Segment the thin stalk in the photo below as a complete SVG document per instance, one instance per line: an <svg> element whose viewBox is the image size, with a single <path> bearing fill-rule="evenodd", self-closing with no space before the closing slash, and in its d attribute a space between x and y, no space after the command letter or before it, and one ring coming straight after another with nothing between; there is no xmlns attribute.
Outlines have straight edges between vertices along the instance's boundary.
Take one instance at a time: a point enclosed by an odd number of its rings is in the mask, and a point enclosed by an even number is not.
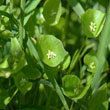
<svg viewBox="0 0 110 110"><path fill-rule="evenodd" d="M73 99L70 107L70 110L74 110L73 109L74 102Z"/></svg>
<svg viewBox="0 0 110 110"><path fill-rule="evenodd" d="M72 58L72 60L69 68L67 72L67 74L70 74L71 72L74 68L76 64L80 58L80 53L81 55L82 49L83 49L88 38L86 36L85 40L82 45L81 48L76 50Z"/></svg>
<svg viewBox="0 0 110 110"><path fill-rule="evenodd" d="M18 92L18 89L16 89L14 93L12 95L8 100L8 102L11 102L12 100Z"/></svg>
<svg viewBox="0 0 110 110"><path fill-rule="evenodd" d="M107 49L108 43L110 43L109 35L110 33L109 28L110 30L110 0L109 1L109 5L107 10L107 14L105 24L103 30L99 39L98 51L97 52L98 65L96 67L96 72L94 76L93 81L91 85L91 88L97 90L98 86L99 88L100 82L101 74L103 70L104 65L106 58Z"/></svg>
<svg viewBox="0 0 110 110"><path fill-rule="evenodd" d="M21 14L20 20L19 33L19 39L21 47L23 46L23 35L24 23L24 14L25 4L25 0L21 0L20 2Z"/></svg>
<svg viewBox="0 0 110 110"><path fill-rule="evenodd" d="M13 0L10 0L10 13L12 13L13 9Z"/></svg>
<svg viewBox="0 0 110 110"><path fill-rule="evenodd" d="M82 58L87 51L88 50L92 48L97 44L93 43L91 44L86 47L85 48L81 54L80 57Z"/></svg>
<svg viewBox="0 0 110 110"><path fill-rule="evenodd" d="M12 96L11 95L10 102L18 92L18 89L16 89Z"/></svg>
<svg viewBox="0 0 110 110"><path fill-rule="evenodd" d="M53 84L57 94L58 94L59 97L63 104L66 109L67 110L69 110L69 108L64 96L63 95L61 89L58 84L54 76L55 75L50 74L53 76L51 76L51 80L53 80Z"/></svg>
<svg viewBox="0 0 110 110"><path fill-rule="evenodd" d="M66 110L69 110L69 108L65 98L61 89L56 80L54 75L57 71L56 72L55 68L52 68L45 66L45 70L49 80L51 81L55 89L55 90L59 97Z"/></svg>

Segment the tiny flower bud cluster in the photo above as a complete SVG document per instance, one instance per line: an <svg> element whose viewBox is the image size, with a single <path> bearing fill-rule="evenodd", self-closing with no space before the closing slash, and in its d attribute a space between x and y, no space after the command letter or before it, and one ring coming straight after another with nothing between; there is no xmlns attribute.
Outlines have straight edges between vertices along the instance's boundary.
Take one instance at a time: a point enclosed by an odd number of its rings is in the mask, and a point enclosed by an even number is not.
<svg viewBox="0 0 110 110"><path fill-rule="evenodd" d="M90 69L95 69L95 67L96 67L94 62L92 62L89 66Z"/></svg>
<svg viewBox="0 0 110 110"><path fill-rule="evenodd" d="M52 59L56 57L56 54L53 52L49 50L48 49L47 57L48 55L48 59Z"/></svg>
<svg viewBox="0 0 110 110"><path fill-rule="evenodd" d="M91 32L95 32L96 28L96 24L92 22L91 22L89 27Z"/></svg>

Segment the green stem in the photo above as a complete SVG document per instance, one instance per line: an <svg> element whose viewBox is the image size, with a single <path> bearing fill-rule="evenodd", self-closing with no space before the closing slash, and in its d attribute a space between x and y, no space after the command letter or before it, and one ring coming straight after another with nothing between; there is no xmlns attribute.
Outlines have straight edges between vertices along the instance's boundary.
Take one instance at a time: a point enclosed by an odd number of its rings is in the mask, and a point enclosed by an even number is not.
<svg viewBox="0 0 110 110"><path fill-rule="evenodd" d="M18 89L16 89L12 96L11 95L10 102L18 92Z"/></svg>
<svg viewBox="0 0 110 110"><path fill-rule="evenodd" d="M72 101L71 105L70 110L73 110L74 101Z"/></svg>
<svg viewBox="0 0 110 110"><path fill-rule="evenodd" d="M70 63L70 68L68 69L67 74L70 74L71 72L74 68L76 64L80 58L80 56L82 49L83 49L88 38L86 36L85 40L82 45L81 48L76 50L72 58L71 65Z"/></svg>
<svg viewBox="0 0 110 110"><path fill-rule="evenodd" d="M52 83L55 89L55 90L63 104L66 110L69 110L69 108L65 98L60 87L57 82L54 76L55 72L56 72L55 69L56 68L53 68L45 67L45 70L47 75L49 79Z"/></svg>
<svg viewBox="0 0 110 110"><path fill-rule="evenodd" d="M106 58L107 49L108 43L110 43L109 35L110 33L109 28L110 30L110 2L109 0L109 5L107 10L107 14L105 24L103 30L99 39L98 51L97 52L98 65L96 67L96 72L94 76L93 81L91 85L91 88L97 90L97 88L98 88L100 84L100 80L101 74L103 70L104 65Z"/></svg>
<svg viewBox="0 0 110 110"><path fill-rule="evenodd" d="M87 51L88 50L91 48L92 48L97 44L93 43L91 44L86 47L85 48L81 54L80 57L82 58Z"/></svg>
<svg viewBox="0 0 110 110"><path fill-rule="evenodd" d="M54 83L54 85L56 92L57 93L59 97L66 109L66 110L70 110L69 109L68 105L62 93L61 89L58 84L54 76L51 77Z"/></svg>
<svg viewBox="0 0 110 110"><path fill-rule="evenodd" d="M21 14L20 20L19 33L19 39L21 47L23 46L23 35L24 23L24 14L25 4L25 0L21 0L20 2Z"/></svg>
<svg viewBox="0 0 110 110"><path fill-rule="evenodd" d="M12 13L13 7L13 0L10 0L10 13Z"/></svg>

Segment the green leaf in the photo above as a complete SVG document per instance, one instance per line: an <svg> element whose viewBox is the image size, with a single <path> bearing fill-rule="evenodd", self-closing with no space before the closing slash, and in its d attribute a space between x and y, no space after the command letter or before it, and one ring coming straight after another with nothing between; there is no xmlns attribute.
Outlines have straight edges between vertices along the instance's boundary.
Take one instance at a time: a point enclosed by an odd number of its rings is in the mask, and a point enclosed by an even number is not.
<svg viewBox="0 0 110 110"><path fill-rule="evenodd" d="M21 56L21 58L19 58L19 60L15 58L14 59L13 66L11 70L11 73L15 73L19 71L24 67L26 63L26 60L24 56L25 55ZM10 60L11 60L11 59L10 58Z"/></svg>
<svg viewBox="0 0 110 110"><path fill-rule="evenodd" d="M89 53L85 55L84 58L84 63L87 67L87 70L90 72L95 73L96 69L96 67L98 60L97 62L97 57L94 55Z"/></svg>
<svg viewBox="0 0 110 110"><path fill-rule="evenodd" d="M14 78L15 84L18 88L23 94L27 94L25 93L29 91L30 89L31 91L32 85L32 83L28 81L28 80L23 72L19 72L17 73L13 76Z"/></svg>
<svg viewBox="0 0 110 110"><path fill-rule="evenodd" d="M21 47L17 39L15 38L11 38L11 54L17 57L18 58L20 58L23 54L22 48Z"/></svg>
<svg viewBox="0 0 110 110"><path fill-rule="evenodd" d="M72 100L77 99L77 100L83 98L85 96L87 92L90 87L90 85L92 81L92 77L93 76L89 75L86 80L86 86L84 86L78 89L80 90L78 91L79 93L73 97L72 96Z"/></svg>
<svg viewBox="0 0 110 110"><path fill-rule="evenodd" d="M70 6L72 6L72 7L76 5L78 1L76 0L67 0Z"/></svg>
<svg viewBox="0 0 110 110"><path fill-rule="evenodd" d="M107 84L105 84L101 86L96 93L93 94L90 98L88 104L88 110L108 110L108 104L107 91Z"/></svg>
<svg viewBox="0 0 110 110"><path fill-rule="evenodd" d="M104 23L105 18L105 14L100 11L91 9L88 9L82 16L81 18L82 22L82 26L83 30L86 35L86 36L91 37L97 37L100 33L102 30Z"/></svg>
<svg viewBox="0 0 110 110"><path fill-rule="evenodd" d="M96 53L93 53L96 51L90 51L89 53L85 55L83 61L84 59L84 63L87 67L87 71L90 72L95 73L96 71L96 67L98 63L98 60L96 56ZM109 62L105 61L103 69L103 71L107 71L108 69L108 63Z"/></svg>
<svg viewBox="0 0 110 110"><path fill-rule="evenodd" d="M67 55L65 59L64 60L61 65L61 69L63 70L67 69L70 63L71 59L70 55Z"/></svg>
<svg viewBox="0 0 110 110"><path fill-rule="evenodd" d="M80 79L75 75L65 75L62 79L62 83L65 94L69 97L70 97L74 96L74 92L76 88L80 87Z"/></svg>
<svg viewBox="0 0 110 110"><path fill-rule="evenodd" d="M35 32L36 20L34 13L28 20L27 24L26 22L25 28L29 36L31 36L31 37L35 35Z"/></svg>
<svg viewBox="0 0 110 110"><path fill-rule="evenodd" d="M84 96L87 92L89 88L92 81L92 76L88 76L87 79L85 88L82 84L81 86L80 80L77 76L73 75L67 75L62 78L63 89L62 89L65 95L71 99L73 100L77 100L83 98Z"/></svg>
<svg viewBox="0 0 110 110"><path fill-rule="evenodd" d="M11 99L12 98L8 97L4 100L5 105L8 105Z"/></svg>
<svg viewBox="0 0 110 110"><path fill-rule="evenodd" d="M45 70L49 80L50 80L53 85L53 86L56 91L56 92L58 95L63 104L66 109L67 110L69 110L69 108L65 98L62 92L60 87L57 82L54 75L56 74L54 73L58 73L58 68L56 67L52 68L47 66L46 64L45 66Z"/></svg>
<svg viewBox="0 0 110 110"><path fill-rule="evenodd" d="M9 65L7 59L8 61L8 57L7 56L1 64L0 62L0 69L3 69L8 68Z"/></svg>
<svg viewBox="0 0 110 110"><path fill-rule="evenodd" d="M25 75L27 79L35 80L41 77L42 74L41 73L37 68L31 65L26 65L28 66L25 66L22 70Z"/></svg>
<svg viewBox="0 0 110 110"><path fill-rule="evenodd" d="M47 23L52 25L56 25L58 22L60 18L62 10L61 4L61 0L57 0L51 1L53 0L47 0L44 5L44 8L43 15Z"/></svg>
<svg viewBox="0 0 110 110"><path fill-rule="evenodd" d="M26 4L25 13L27 14L24 19L24 25L26 25L26 24L33 13L32 14L33 11L37 6L39 4L41 0L33 0L31 1L27 1Z"/></svg>
<svg viewBox="0 0 110 110"><path fill-rule="evenodd" d="M42 68L44 68L43 64L40 59L38 54L37 49L36 49L34 44L30 38L28 38L27 45L31 54L35 57L36 60Z"/></svg>
<svg viewBox="0 0 110 110"><path fill-rule="evenodd" d="M4 30L0 32L0 38L7 39L11 38L12 36L13 38L13 34L8 30Z"/></svg>
<svg viewBox="0 0 110 110"><path fill-rule="evenodd" d="M51 67L54 67L60 64L64 59L67 54L68 54L63 47L62 42L56 38L52 35L41 35L39 39L38 40L37 46L38 50L38 53L42 61L46 64Z"/></svg>

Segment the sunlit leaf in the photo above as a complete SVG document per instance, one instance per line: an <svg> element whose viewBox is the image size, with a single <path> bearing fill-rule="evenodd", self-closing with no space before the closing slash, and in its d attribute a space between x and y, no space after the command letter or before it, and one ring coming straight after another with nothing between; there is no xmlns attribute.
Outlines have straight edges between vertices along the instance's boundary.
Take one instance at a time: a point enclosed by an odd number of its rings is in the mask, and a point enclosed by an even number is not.
<svg viewBox="0 0 110 110"><path fill-rule="evenodd" d="M82 22L82 28L85 34L89 37L97 37L100 33L103 27L105 18L105 14L100 11L91 9L88 9L82 16L81 18Z"/></svg>
<svg viewBox="0 0 110 110"><path fill-rule="evenodd" d="M60 64L64 59L67 54L68 54L65 50L63 46L61 41L56 38L52 35L41 35L39 39L38 40L37 46L39 55L42 61L46 64L51 67L54 67Z"/></svg>

